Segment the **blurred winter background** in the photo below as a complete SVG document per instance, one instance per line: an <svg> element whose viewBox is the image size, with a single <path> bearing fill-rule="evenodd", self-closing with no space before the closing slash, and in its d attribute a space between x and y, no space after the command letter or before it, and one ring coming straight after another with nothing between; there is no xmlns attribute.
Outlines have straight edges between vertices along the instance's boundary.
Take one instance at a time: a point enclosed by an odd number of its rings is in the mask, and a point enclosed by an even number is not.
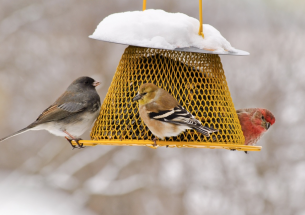
<svg viewBox="0 0 305 215"><path fill-rule="evenodd" d="M104 146L88 147L83 150L72 150L64 138L56 137L44 131L29 132L1 143L0 158L0 214L9 215L41 214L52 215L85 215L108 214L157 215L161 214L178 215L220 215L224 214L241 215L271 214L298 215L305 214L305 149L304 145L305 119L305 52L305 2L297 0L284 1L280 0L221 0L213 1L203 0L203 21L217 28L236 48L248 51L252 55L244 57L221 56L235 108L254 107L267 108L273 112L277 120L275 124L259 143L264 149L260 152L250 152L247 156L242 152L233 152L225 150L197 149L172 149L160 148L156 150L145 147L116 147ZM0 0L0 137L5 136L28 125L65 90L72 80L83 75L91 76L104 83L97 91L104 98L113 76L115 69L126 46L106 43L88 38L101 20L112 13L142 9L142 0L93 0L89 1L75 0ZM198 1L168 0L148 0L146 8L163 9L169 12L181 12L198 19ZM88 131L83 137L89 138Z"/></svg>

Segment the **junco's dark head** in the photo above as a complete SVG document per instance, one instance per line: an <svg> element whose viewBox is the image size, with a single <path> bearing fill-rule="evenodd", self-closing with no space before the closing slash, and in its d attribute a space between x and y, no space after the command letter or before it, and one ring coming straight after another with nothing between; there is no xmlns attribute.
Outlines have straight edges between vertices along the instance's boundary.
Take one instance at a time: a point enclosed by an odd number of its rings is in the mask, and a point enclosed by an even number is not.
<svg viewBox="0 0 305 215"><path fill-rule="evenodd" d="M88 89L93 89L101 83L89 77L83 76L85 77L82 77L78 78L71 83L67 90L69 91L73 91L79 89L83 89L81 90Z"/></svg>

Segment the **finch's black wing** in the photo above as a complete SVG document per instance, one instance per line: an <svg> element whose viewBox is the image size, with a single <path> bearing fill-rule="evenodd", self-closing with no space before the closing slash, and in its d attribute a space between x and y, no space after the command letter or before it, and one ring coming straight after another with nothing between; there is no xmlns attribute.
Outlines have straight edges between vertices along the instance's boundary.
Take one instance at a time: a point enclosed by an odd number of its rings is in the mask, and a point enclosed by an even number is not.
<svg viewBox="0 0 305 215"><path fill-rule="evenodd" d="M204 126L202 126L201 122L198 120L183 107L179 105L173 108L173 109L156 112L151 112L147 115L152 119L174 124L188 127L194 129L199 132L208 137L209 133L216 132L217 130Z"/></svg>

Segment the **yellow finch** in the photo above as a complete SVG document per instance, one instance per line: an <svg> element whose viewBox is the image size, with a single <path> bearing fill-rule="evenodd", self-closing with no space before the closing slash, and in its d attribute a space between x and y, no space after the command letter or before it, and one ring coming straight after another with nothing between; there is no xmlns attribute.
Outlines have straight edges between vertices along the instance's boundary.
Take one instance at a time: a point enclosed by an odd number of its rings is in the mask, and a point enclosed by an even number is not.
<svg viewBox="0 0 305 215"><path fill-rule="evenodd" d="M158 137L162 139L166 137L176 136L187 129L193 129L199 132L208 137L209 137L211 133L219 131L202 125L200 121L198 120L183 107L182 107L174 97L166 91L162 89L151 83L147 83L140 86L138 93L133 99L133 101L139 100L139 112L140 116L144 122L148 127L153 134ZM156 145L156 137L154 140L154 145Z"/></svg>

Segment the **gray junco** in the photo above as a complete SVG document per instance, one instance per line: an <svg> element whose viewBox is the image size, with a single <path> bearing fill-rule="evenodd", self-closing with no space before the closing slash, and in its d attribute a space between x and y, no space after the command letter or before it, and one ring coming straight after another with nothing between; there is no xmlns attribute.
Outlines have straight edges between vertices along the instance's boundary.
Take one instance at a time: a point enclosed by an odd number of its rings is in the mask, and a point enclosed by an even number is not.
<svg viewBox="0 0 305 215"><path fill-rule="evenodd" d="M90 128L99 114L101 104L100 102L100 98L95 88L100 83L89 77L80 77L74 81L60 97L37 118L35 122L7 137L0 139L0 142L9 138L20 134L30 130L46 130L57 136L64 136L70 143L73 148L76 148L71 144L72 140L75 140L80 149L84 146L77 141L82 140L78 137L83 134L86 130Z"/></svg>

